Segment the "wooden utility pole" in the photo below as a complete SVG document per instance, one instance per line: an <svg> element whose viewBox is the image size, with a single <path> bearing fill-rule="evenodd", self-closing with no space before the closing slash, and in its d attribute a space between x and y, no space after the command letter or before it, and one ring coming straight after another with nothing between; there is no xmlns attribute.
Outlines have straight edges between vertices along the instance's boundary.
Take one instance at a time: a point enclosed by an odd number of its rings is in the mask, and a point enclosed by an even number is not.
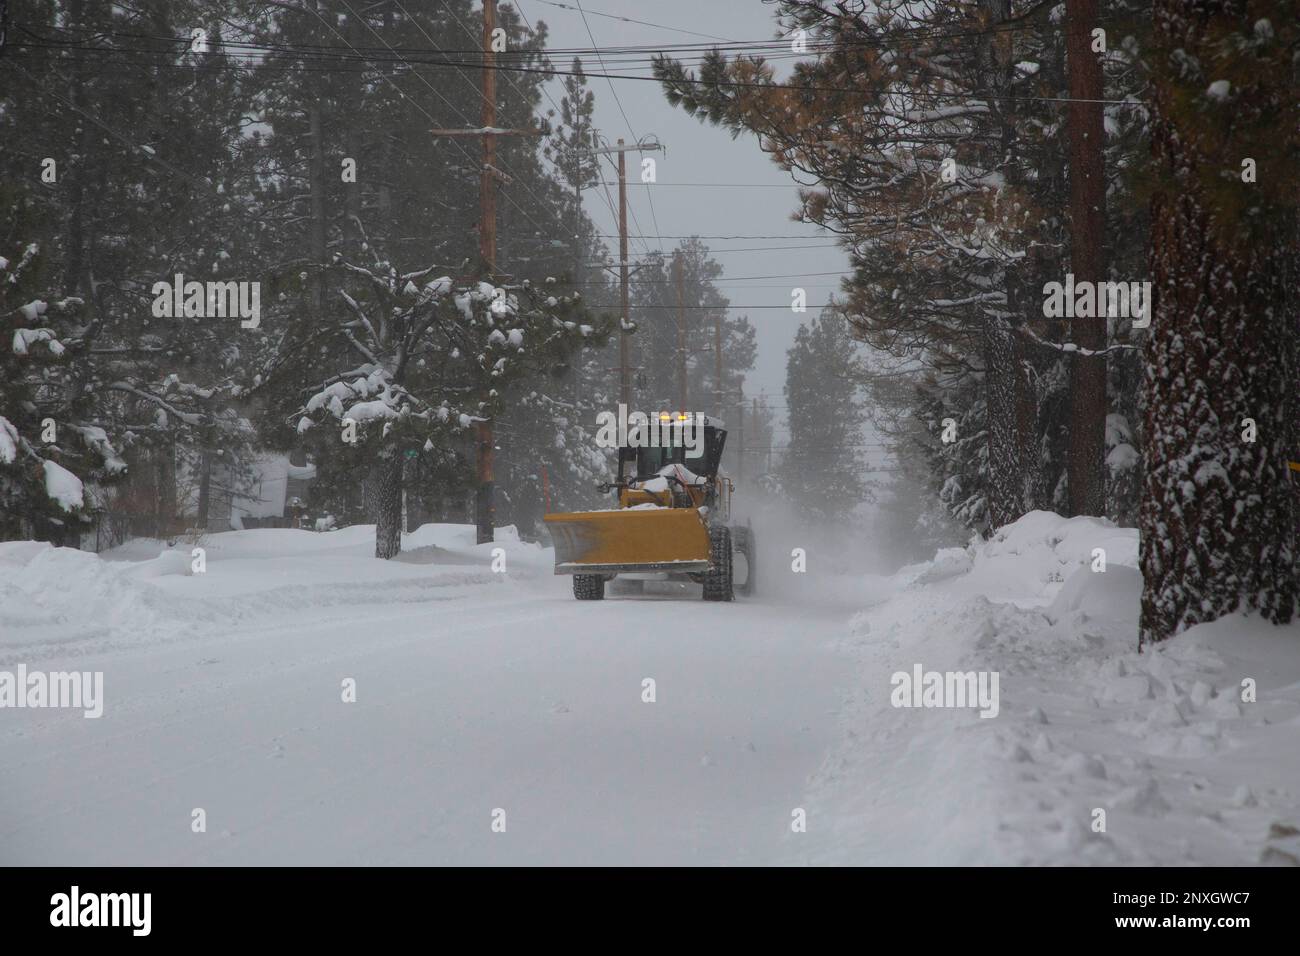
<svg viewBox="0 0 1300 956"><path fill-rule="evenodd" d="M496 137L491 131L496 127L496 92L495 53L492 47L492 35L495 28L496 0L483 0L483 29L482 36L484 57L482 89L481 124L483 129L482 142L483 159L480 175L480 250L490 275L496 275L496 201L494 176L496 172Z"/></svg>
<svg viewBox="0 0 1300 956"><path fill-rule="evenodd" d="M583 247L581 230L582 222L582 180L583 160L581 152L575 148L573 156L575 201L574 205L572 254L573 258L573 281L577 284L581 283L585 271L582 265L582 255ZM575 408L579 406L582 395L582 385L581 376L583 361L581 351L575 356L571 367L570 378L571 388L570 399ZM579 126L580 133L584 127Z"/></svg>
<svg viewBox="0 0 1300 956"><path fill-rule="evenodd" d="M621 316L619 340L619 387L620 403L630 409L632 405L629 330L630 326L626 175L625 154L629 151L645 152L662 150L663 146L656 141L647 142L643 141L629 146L620 137L616 147L604 147L592 150L592 155L606 155L614 152L618 155L620 260Z"/></svg>
<svg viewBox="0 0 1300 956"><path fill-rule="evenodd" d="M681 255L677 253L674 257L678 307L677 353L679 396L679 412L684 414L687 410L688 387L687 374L686 327L684 297L684 279Z"/></svg>
<svg viewBox="0 0 1300 956"><path fill-rule="evenodd" d="M629 308L628 237L627 224L626 169L624 141L621 137L618 142L620 264L621 315L619 342L619 363L620 403L627 408L631 409L630 349L628 327L630 323Z"/></svg>
<svg viewBox="0 0 1300 956"><path fill-rule="evenodd" d="M744 460L745 452L744 429L744 411L743 394L737 404L737 435L738 453L737 457L738 473L738 480L743 482L744 474Z"/></svg>
<svg viewBox="0 0 1300 956"><path fill-rule="evenodd" d="M482 144L482 167L480 171L480 205L479 244L480 256L489 277L494 281L497 274L496 223L496 183L502 176L496 165L496 138L500 135L542 135L540 130L496 129L496 83L493 35L496 28L496 0L483 0L483 61L481 129L432 129L434 135L457 137L480 137ZM478 544L494 541L494 456L495 442L492 422L488 420L476 425L476 459L477 463L476 522Z"/></svg>
<svg viewBox="0 0 1300 956"><path fill-rule="evenodd" d="M1068 110L1071 247L1071 268L1075 283L1105 281L1104 242L1105 179L1103 161L1103 88L1100 55L1091 49L1091 32L1098 24L1098 0L1066 0L1066 37L1069 102ZM1105 424L1107 409L1105 354L1092 355L1076 352L1071 359L1068 483L1071 515L1105 515ZM1099 300L1093 316L1071 319L1070 341L1082 349L1101 351L1106 347L1107 323L1104 306Z"/></svg>
<svg viewBox="0 0 1300 956"><path fill-rule="evenodd" d="M722 311L718 309L715 313L715 339L714 343L715 365L715 406L719 418L723 418L724 396L722 346Z"/></svg>
<svg viewBox="0 0 1300 956"><path fill-rule="evenodd" d="M483 43L484 55L481 124L484 131L482 138L482 168L480 172L480 253L490 276L496 276L496 203L494 175L496 171L496 137L489 131L496 126L496 97L495 54L492 48L492 34L495 27L495 0L483 0ZM490 419L477 424L477 453L476 540L480 544L494 541L494 430Z"/></svg>

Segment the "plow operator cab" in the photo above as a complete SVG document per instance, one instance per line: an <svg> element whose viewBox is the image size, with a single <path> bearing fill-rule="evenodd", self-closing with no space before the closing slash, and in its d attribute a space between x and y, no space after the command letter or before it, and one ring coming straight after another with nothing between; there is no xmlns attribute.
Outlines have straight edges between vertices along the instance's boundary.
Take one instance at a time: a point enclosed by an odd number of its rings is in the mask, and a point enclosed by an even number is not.
<svg viewBox="0 0 1300 956"><path fill-rule="evenodd" d="M753 536L750 527L731 524L732 482L719 470L727 433L721 421L703 416L662 414L651 433L659 440L649 443L630 442L619 449L616 480L599 485L600 491L616 495L616 506L608 510L547 514L545 518L556 552L555 574L572 574L574 595L579 600L603 599L606 583L618 579L621 591L638 593L647 579L691 580L701 584L705 601L732 601L735 593L750 594L753 588Z"/></svg>

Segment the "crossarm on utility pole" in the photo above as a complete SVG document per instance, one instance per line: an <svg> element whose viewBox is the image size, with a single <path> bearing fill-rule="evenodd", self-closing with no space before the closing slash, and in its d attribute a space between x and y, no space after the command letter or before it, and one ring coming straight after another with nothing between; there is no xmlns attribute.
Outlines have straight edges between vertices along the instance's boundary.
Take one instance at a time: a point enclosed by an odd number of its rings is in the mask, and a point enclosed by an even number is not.
<svg viewBox="0 0 1300 956"><path fill-rule="evenodd" d="M451 137L480 137L482 141L482 167L480 171L480 210L479 243L480 255L489 276L493 281L498 273L496 259L496 181L504 178L496 163L496 137L504 135L540 136L543 132L533 129L509 129L496 127L496 86L495 53L491 45L496 23L496 0L483 0L483 62L481 124L479 128L438 128L430 131L433 135ZM480 544L494 541L494 497L493 454L496 444L491 420L479 424L476 429L476 451L477 471L476 512L477 540Z"/></svg>

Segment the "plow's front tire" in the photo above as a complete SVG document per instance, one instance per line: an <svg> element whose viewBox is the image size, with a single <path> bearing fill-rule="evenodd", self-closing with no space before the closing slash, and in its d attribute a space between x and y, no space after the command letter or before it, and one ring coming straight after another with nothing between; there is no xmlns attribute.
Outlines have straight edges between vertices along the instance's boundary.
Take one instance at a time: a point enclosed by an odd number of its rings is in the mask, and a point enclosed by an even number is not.
<svg viewBox="0 0 1300 956"><path fill-rule="evenodd" d="M573 579L573 587L574 595L577 600L602 600L605 595L605 579L603 575L574 574Z"/></svg>
<svg viewBox="0 0 1300 956"><path fill-rule="evenodd" d="M710 568L703 576L703 599L707 601L734 601L732 567L732 544L730 530L725 526L720 525L710 528Z"/></svg>
<svg viewBox="0 0 1300 956"><path fill-rule="evenodd" d="M747 596L752 595L755 590L756 552L753 533L749 526L738 526L732 530L733 538L733 554L740 554L742 563L739 576L736 571L735 562L733 557L733 581L738 578L738 583L733 584L736 593Z"/></svg>

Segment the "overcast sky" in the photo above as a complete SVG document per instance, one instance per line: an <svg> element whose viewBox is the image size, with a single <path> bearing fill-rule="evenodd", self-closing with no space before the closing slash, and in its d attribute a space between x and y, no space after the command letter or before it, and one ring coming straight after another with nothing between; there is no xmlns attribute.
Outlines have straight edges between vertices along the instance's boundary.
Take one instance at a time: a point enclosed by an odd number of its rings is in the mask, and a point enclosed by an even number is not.
<svg viewBox="0 0 1300 956"><path fill-rule="evenodd" d="M611 143L621 137L628 141L654 134L668 149L657 157L658 185L639 185L639 164L628 154L629 198L629 232L656 235L798 236L792 240L707 239L725 273L718 283L739 314L747 314L757 329L758 359L746 385L751 394L765 388L782 417L785 356L799 322L812 317L838 286L838 276L814 274L845 271L848 260L829 234L809 225L789 221L790 213L797 208L797 186L759 148L755 138L747 135L733 141L728 131L696 121L668 104L658 83L592 77L588 83L596 98L596 126ZM531 24L543 20L550 29L549 47L557 51L597 47L710 43L708 39L677 31L686 30L739 41L770 40L775 34L774 6L759 0L562 0L569 7L582 6L588 16L536 0L512 0ZM585 194L585 207L601 232L617 235L617 223L605 201L593 190ZM790 311L792 287L806 288L809 311L801 316ZM598 14L612 14L660 24L676 30L630 23ZM610 63L608 73L645 73L649 70ZM572 55L553 53L555 67L566 70ZM604 73L594 58L583 55L585 70ZM550 83L550 95L559 103L560 81ZM757 247L784 247L767 251L724 252ZM616 181L616 172L606 163L606 181ZM632 241L629 254L645 251L641 243ZM678 241L665 239L662 248L670 251ZM606 242L617 256L617 239ZM689 183L726 184L713 186L676 185ZM618 190L611 186L610 194L616 204ZM745 309L746 304L770 308Z"/></svg>

